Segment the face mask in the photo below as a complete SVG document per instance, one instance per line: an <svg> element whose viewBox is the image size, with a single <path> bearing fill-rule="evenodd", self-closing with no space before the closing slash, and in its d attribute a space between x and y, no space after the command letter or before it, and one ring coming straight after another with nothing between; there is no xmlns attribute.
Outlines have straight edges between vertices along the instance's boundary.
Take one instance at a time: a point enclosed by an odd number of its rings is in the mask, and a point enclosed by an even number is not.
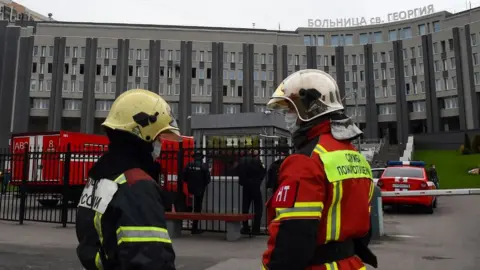
<svg viewBox="0 0 480 270"><path fill-rule="evenodd" d="M285 120L287 129L291 132L293 133L294 132L298 129L297 123L298 117L296 113L286 113L285 116Z"/></svg>
<svg viewBox="0 0 480 270"><path fill-rule="evenodd" d="M152 155L153 159L157 159L160 156L161 152L161 146L162 146L160 142L157 139L154 143L153 141L153 148Z"/></svg>

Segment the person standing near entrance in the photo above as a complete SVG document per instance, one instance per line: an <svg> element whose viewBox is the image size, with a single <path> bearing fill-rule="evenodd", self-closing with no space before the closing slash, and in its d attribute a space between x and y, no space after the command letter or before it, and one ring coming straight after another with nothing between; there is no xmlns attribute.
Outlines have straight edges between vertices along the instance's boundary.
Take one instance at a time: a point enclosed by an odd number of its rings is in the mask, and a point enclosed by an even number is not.
<svg viewBox="0 0 480 270"><path fill-rule="evenodd" d="M252 149L247 154L247 155L241 158L237 167L237 173L239 177L239 184L243 187L242 200L242 213L247 215L250 211L250 208L253 202L254 210L254 219L251 230L248 221L243 222L241 233L244 234L260 235L260 225L264 206L261 191L261 185L266 173L266 170L262 162L259 157L259 151Z"/></svg>
<svg viewBox="0 0 480 270"><path fill-rule="evenodd" d="M187 184L188 192L193 195L193 213L200 213L202 210L204 195L206 189L208 185L211 181L211 177L209 169L207 164L203 161L204 155L200 151L196 151L193 155L194 161L188 164L184 171L184 180ZM194 220L192 223L192 234L200 234L204 232L198 228L198 220Z"/></svg>

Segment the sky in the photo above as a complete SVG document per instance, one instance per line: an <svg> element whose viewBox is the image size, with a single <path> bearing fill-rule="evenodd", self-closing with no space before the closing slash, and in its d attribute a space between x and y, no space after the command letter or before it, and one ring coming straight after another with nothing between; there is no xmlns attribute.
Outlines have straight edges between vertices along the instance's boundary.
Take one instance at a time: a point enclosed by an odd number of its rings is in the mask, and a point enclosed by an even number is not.
<svg viewBox="0 0 480 270"><path fill-rule="evenodd" d="M254 22L256 28L278 29L280 24L280 30L294 30L299 27L308 27L308 19L330 19L364 17L368 19L372 17L381 17L386 19L388 13L412 9L434 4L435 11L446 10L452 12L465 10L467 5L465 1L441 0L349 0L338 1L308 0L242 0L232 1L210 0L178 0L174 1L158 0L14 0L17 2L39 13L46 15L52 12L54 20L69 21L156 24L208 26L252 28ZM472 7L480 6L480 0L471 0Z"/></svg>

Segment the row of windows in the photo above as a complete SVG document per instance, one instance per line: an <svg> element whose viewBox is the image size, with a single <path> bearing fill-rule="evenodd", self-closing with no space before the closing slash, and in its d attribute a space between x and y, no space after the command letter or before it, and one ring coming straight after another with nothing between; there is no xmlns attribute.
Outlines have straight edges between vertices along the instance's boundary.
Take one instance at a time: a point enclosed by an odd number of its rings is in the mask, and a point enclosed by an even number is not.
<svg viewBox="0 0 480 270"><path fill-rule="evenodd" d="M129 66L128 68L128 76L145 77L149 76L149 66ZM96 65L96 76L116 76L117 72L117 65L108 66ZM166 72L165 71L165 67L161 66L160 69L160 77L175 78L180 78L180 66L176 65L175 67L167 67ZM202 69L192 68L191 73L192 79L211 79L212 75L212 71L211 68ZM53 64L48 62L46 66L43 62L38 65L35 61L32 65L32 73L47 74L45 73L51 74L53 71ZM71 70L69 65L67 62L64 66L64 74L79 75L84 75L85 71L85 64L71 65ZM224 80L243 80L243 70L223 70L223 76ZM253 76L255 81L273 81L274 77L274 73L271 71L254 71Z"/></svg>
<svg viewBox="0 0 480 270"><path fill-rule="evenodd" d="M393 62L393 50L386 52L375 52L372 54L373 58L373 63L379 63ZM142 77L140 76L148 77L148 66L136 66L128 65L128 75L133 76ZM364 65L365 61L364 54L354 55L344 55L344 61L345 65ZM116 65L108 66L104 66L102 71L102 65L96 65L96 75L111 76L116 76ZM335 56L322 55L316 55L317 66L335 66ZM404 59L419 57L422 57L422 49L419 45L418 51L416 47L411 47L409 51L404 47L403 54ZM79 74L84 74L84 64L72 65L72 71L66 62L64 69L65 74L77 75L77 69ZM180 66L175 64L175 67L167 67L167 77L171 78L174 71L175 77L180 78ZM288 61L289 65L300 65L300 55L294 55L288 54ZM273 63L273 55L261 54L259 58L257 56L258 63L264 63L267 58L269 63ZM230 78L231 81L235 78L234 71L230 71L228 75L224 69L224 79ZM205 71L202 69L198 69L198 79L205 79ZM45 74L45 64L40 62L39 73ZM47 63L47 72L52 74L53 68L53 63ZM37 63L32 63L32 73L37 73ZM192 68L192 78L197 78L197 68ZM211 79L211 68L206 68L207 79ZM476 52L473 57L475 65L480 61ZM160 76L163 77L165 73L165 67L160 66ZM306 66L307 60L306 55L302 55L302 64ZM273 71L269 71L268 76L269 80L273 80ZM254 80L258 80L259 72L254 72ZM451 57L451 65L454 66L455 59ZM433 48L436 52L437 44L435 41ZM243 74L239 74L238 78L240 81L243 77ZM260 76L266 80L266 73ZM444 51L444 43L442 40L442 51ZM435 64L437 69L438 64ZM237 72L242 73L242 71Z"/></svg>
<svg viewBox="0 0 480 270"><path fill-rule="evenodd" d="M63 109L70 111L80 111L82 106L82 100L78 99L63 99ZM192 115L206 114L210 113L210 103L192 103ZM49 108L49 99L41 98L33 98L31 101L31 109L37 109L44 110ZM113 103L113 100L96 100L95 107L95 111L109 111ZM224 104L224 113L229 114L240 113L241 104ZM173 101L170 105L174 114L177 114L178 108L178 103L173 103ZM260 112L265 110L265 105L255 105L255 110Z"/></svg>
<svg viewBox="0 0 480 270"><path fill-rule="evenodd" d="M98 59L118 59L118 48L97 48L97 52L96 55ZM86 47L67 47L65 49L65 58L86 58ZM150 49L129 49L129 60L149 60L150 54ZM181 50L168 50L160 49L160 60L177 61L178 63L181 59ZM201 51L192 50L192 62L212 62L212 51ZM243 52L224 52L223 59L223 63L243 63ZM54 46L48 46L48 51L46 46L34 46L33 51L33 56L49 57L53 57L54 53ZM273 53L254 53L254 64L273 64Z"/></svg>
<svg viewBox="0 0 480 270"><path fill-rule="evenodd" d="M364 33L359 33L359 44L380 43L384 42L381 30L376 32ZM412 27L406 27L401 29L395 29L389 30L388 35L388 41L394 41L400 39L408 39L412 37ZM354 45L354 41L353 34L344 34L342 35L331 35L330 46L347 46ZM304 35L304 45L309 46L325 46L325 35ZM418 27L418 34L423 35L427 34L429 28L429 24L419 24ZM439 21L432 22L433 32L438 32L441 30Z"/></svg>

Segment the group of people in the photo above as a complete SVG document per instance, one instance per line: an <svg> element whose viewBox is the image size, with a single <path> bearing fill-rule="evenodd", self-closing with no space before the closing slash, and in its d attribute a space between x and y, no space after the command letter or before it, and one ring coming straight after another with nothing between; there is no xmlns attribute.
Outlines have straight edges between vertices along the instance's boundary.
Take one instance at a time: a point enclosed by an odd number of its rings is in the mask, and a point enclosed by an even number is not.
<svg viewBox="0 0 480 270"><path fill-rule="evenodd" d="M365 263L377 267L376 256L368 249L370 221L370 203L374 187L369 164L350 142L363 134L345 114L337 84L331 76L320 70L307 69L295 72L289 76L278 86L267 106L271 110L277 110L284 114L287 128L291 131L295 152L279 162L274 182L267 183L273 194L267 202L267 213L269 238L259 269L278 270L365 270ZM88 172L89 180L82 194L86 199L79 202L76 223L76 232L78 240L77 255L86 270L100 269L175 270L175 252L166 227L165 213L169 208L169 200L157 183L159 172L155 162L161 151L161 138L181 140L180 132L170 107L161 96L146 90L137 89L124 92L114 102L103 125L110 142L108 150ZM256 152L239 162L240 182L244 189L244 210L253 202L259 213L264 204L257 203L260 196L256 177L264 178L266 173L256 160ZM202 173L204 165L200 161L191 164L189 173ZM354 171L336 169L350 166L361 166L367 169ZM259 232L259 220L255 217L251 232ZM199 202L204 198L200 190L196 195ZM245 226L243 231L248 232L249 228Z"/></svg>

